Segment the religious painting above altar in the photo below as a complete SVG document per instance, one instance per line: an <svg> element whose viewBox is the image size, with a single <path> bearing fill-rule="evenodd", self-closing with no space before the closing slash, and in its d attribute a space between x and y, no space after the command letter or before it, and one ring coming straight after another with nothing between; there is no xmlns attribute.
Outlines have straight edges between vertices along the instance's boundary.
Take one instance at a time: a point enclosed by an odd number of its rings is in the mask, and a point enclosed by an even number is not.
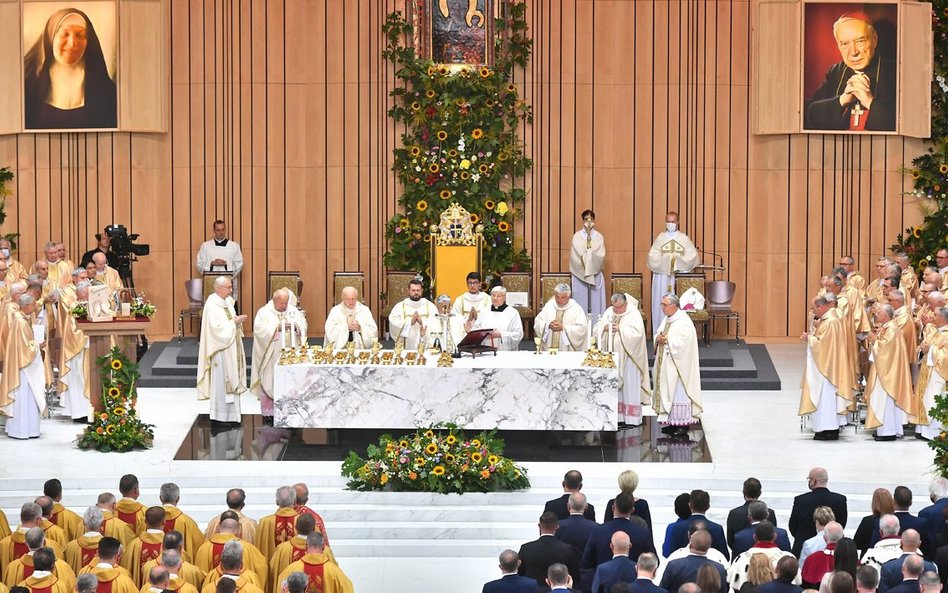
<svg viewBox="0 0 948 593"><path fill-rule="evenodd" d="M493 64L494 21L499 4L493 0L415 0L414 5L414 44L420 57L449 66L469 65L476 66Z"/></svg>

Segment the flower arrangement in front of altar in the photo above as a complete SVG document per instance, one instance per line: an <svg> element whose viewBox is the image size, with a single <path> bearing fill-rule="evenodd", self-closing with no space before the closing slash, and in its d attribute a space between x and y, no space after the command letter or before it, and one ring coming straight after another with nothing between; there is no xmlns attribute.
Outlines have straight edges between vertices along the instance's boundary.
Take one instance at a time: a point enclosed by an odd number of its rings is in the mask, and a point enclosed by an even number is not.
<svg viewBox="0 0 948 593"><path fill-rule="evenodd" d="M130 309L132 314L137 317L145 317L150 318L154 316L156 312L156 308L150 301L146 300L144 294L139 294L133 298L130 304Z"/></svg>
<svg viewBox="0 0 948 593"><path fill-rule="evenodd" d="M102 381L102 411L96 414L77 442L78 447L84 449L94 449L105 452L123 452L150 447L154 434L154 426L141 421L137 413L137 395L136 384L140 376L139 366L131 362L116 346L107 354L96 359Z"/></svg>
<svg viewBox="0 0 948 593"><path fill-rule="evenodd" d="M78 319L86 319L88 316L88 301L77 301L70 310L70 315Z"/></svg>
<svg viewBox="0 0 948 593"><path fill-rule="evenodd" d="M441 494L525 489L530 486L525 469L503 455L504 441L496 436L496 431L483 432L470 439L454 425L447 425L442 428L419 429L414 433L397 439L387 434L380 437L378 445L368 445L365 459L351 451L342 466L342 475L351 479L347 483L348 489L362 491L380 490L437 492Z"/></svg>
<svg viewBox="0 0 948 593"><path fill-rule="evenodd" d="M525 155L517 133L521 123L532 123L532 109L521 97L513 78L515 67L526 67L533 43L526 35L525 5L521 2L505 3L506 17L497 19L494 66L448 66L420 58L414 48L402 43L412 37L412 25L397 12L390 13L383 28L387 41L383 56L395 66L395 76L403 82L390 92L396 103L387 114L404 128L401 147L395 149L393 169L401 185L400 210L385 224L388 249L382 261L391 269L421 272L426 281L430 279L429 229L446 207L456 201L470 213L474 224L484 226L483 270L489 275L530 268L530 256L513 240L517 221L522 219L526 192L514 182L533 165Z"/></svg>

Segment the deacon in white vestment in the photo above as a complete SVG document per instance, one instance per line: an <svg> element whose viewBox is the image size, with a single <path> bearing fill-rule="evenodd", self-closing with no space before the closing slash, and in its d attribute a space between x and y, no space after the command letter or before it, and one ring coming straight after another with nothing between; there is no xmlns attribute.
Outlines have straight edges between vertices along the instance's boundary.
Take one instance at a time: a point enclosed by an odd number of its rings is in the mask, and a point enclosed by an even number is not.
<svg viewBox="0 0 948 593"><path fill-rule="evenodd" d="M615 353L620 379L618 414L618 422L621 427L642 424L642 404L651 404L651 389L648 365L644 322L640 313L638 301L630 295L623 293L615 293L611 299L612 305L605 312L593 328L593 333L601 351Z"/></svg>
<svg viewBox="0 0 948 593"><path fill-rule="evenodd" d="M466 335L466 328L468 323L473 323L470 319L477 317L469 312L468 317L463 317L452 309L450 296L443 294L438 296L435 303L437 314L429 317L425 320L427 342L433 347L438 346L441 351L448 351L452 353L457 351L456 347Z"/></svg>
<svg viewBox="0 0 948 593"><path fill-rule="evenodd" d="M258 310L255 316L253 328L254 336L251 367L251 392L258 397L261 405L261 412L264 417L273 417L273 388L274 368L279 359L282 348L292 346L294 331L297 345L306 341L307 325L304 314L296 306L297 298L290 289L282 288L274 292L270 301Z"/></svg>
<svg viewBox="0 0 948 593"><path fill-rule="evenodd" d="M591 210L585 210L582 214L583 228L576 232L572 239L570 262L572 297L584 310L595 318L601 315L606 307L606 296L603 270L606 253L603 234L594 229L595 213Z"/></svg>
<svg viewBox="0 0 948 593"><path fill-rule="evenodd" d="M571 287L565 284L559 284L555 287L553 298L548 301L537 315L535 321L535 335L540 336L545 349L557 349L563 351L584 351L588 348L589 327L586 313L582 307L571 298Z"/></svg>
<svg viewBox="0 0 948 593"><path fill-rule="evenodd" d="M417 349L420 342L427 345L428 324L433 321L438 310L433 303L423 297L423 284L419 277L410 281L408 291L409 297L400 302L395 304L389 316L389 326L392 339L397 341L401 338L404 342L404 348L411 351Z"/></svg>
<svg viewBox="0 0 948 593"><path fill-rule="evenodd" d="M232 275L234 279L234 299L239 295L239 283L237 279L243 265L243 257L239 244L226 238L226 224L221 220L216 220L213 224L214 238L203 243L198 251L196 265L199 274L219 273Z"/></svg>
<svg viewBox="0 0 948 593"><path fill-rule="evenodd" d="M370 309L358 301L359 294L357 289L353 287L346 287L341 291L342 302L334 306L330 311L325 323L324 344L332 344L335 349L344 349L349 342L353 342L356 349L362 350L371 348L374 341L378 339L378 328Z"/></svg>
<svg viewBox="0 0 948 593"><path fill-rule="evenodd" d="M679 299L671 294L660 297L663 318L654 337L655 353L653 407L658 414L658 422L668 425L662 428L662 432L679 436L687 436L687 426L698 422L703 410L700 378L697 336L694 325L687 313L679 308Z"/></svg>
<svg viewBox="0 0 948 593"><path fill-rule="evenodd" d="M490 309L491 303L490 295L481 291L481 284L482 280L480 274L476 272L472 272L467 275L466 280L468 291L455 299L452 309L454 313L463 318L465 323L469 320L476 320L479 314Z"/></svg>
<svg viewBox="0 0 948 593"><path fill-rule="evenodd" d="M40 420L46 411L45 376L43 361L41 357L42 345L35 341L32 325L30 320L36 306L34 296L21 294L18 298L17 308L10 311L5 331L4 358L4 371L0 379L0 413L7 417L5 429L9 437L20 439L36 438L40 436Z"/></svg>
<svg viewBox="0 0 948 593"><path fill-rule="evenodd" d="M498 350L513 351L518 350L523 337L523 329L520 315L516 308L506 304L506 289L502 286L496 286L490 292L491 304L489 309L479 314L476 320L471 325L470 329L493 329L492 335L484 340L483 344L495 346Z"/></svg>
<svg viewBox="0 0 948 593"><path fill-rule="evenodd" d="M199 352L197 380L198 400L210 399L210 420L222 422L241 422L240 396L246 389L246 362L242 340L243 334L241 324L247 319L246 315L236 315L232 294L233 286L230 277L218 277L214 283L214 292L207 297L202 316L202 325Z"/></svg>
<svg viewBox="0 0 948 593"><path fill-rule="evenodd" d="M676 211L666 214L665 231L657 236L649 251L647 264L652 273L651 309L652 313L653 335L658 334L658 328L664 317L661 304L661 297L667 294L675 294L675 274L679 272L688 273L699 263L699 254L688 236L678 230L679 217Z"/></svg>
<svg viewBox="0 0 948 593"><path fill-rule="evenodd" d="M929 331L920 348L924 356L922 364L926 367L928 372L920 372L918 385L916 393L921 393L922 397L916 429L916 437L930 440L939 436L942 430L941 422L931 417L930 412L935 405L935 396L945 393L948 376L948 308L942 307L935 311L932 323L935 329Z"/></svg>

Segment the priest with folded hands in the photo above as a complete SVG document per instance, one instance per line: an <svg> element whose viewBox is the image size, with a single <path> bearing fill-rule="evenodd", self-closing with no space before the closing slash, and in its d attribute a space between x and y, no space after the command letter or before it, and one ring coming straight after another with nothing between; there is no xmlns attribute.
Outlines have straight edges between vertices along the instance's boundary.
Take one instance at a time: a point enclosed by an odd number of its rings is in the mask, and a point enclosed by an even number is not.
<svg viewBox="0 0 948 593"><path fill-rule="evenodd" d="M389 326L392 339L396 341L403 340L405 349L410 351L417 350L419 343L427 344L428 338L428 330L427 325L435 320L437 309L434 304L423 296L423 284L420 277L416 277L409 282L408 297L400 302L395 304L389 316Z"/></svg>
<svg viewBox="0 0 948 593"><path fill-rule="evenodd" d="M241 419L240 396L246 389L246 362L242 338L243 332L241 325L248 316L236 314L232 296L233 286L231 278L222 276L214 280L214 292L207 297L202 316L202 328L199 348L197 382L198 400L210 400L210 418L212 422L222 422L239 423Z"/></svg>
<svg viewBox="0 0 948 593"><path fill-rule="evenodd" d="M358 301L359 295L356 288L350 286L342 289L341 293L342 301L331 309L325 323L324 344L332 344L335 349L344 349L350 341L354 344L356 349L360 350L369 349L378 337L378 327L369 308Z"/></svg>
<svg viewBox="0 0 948 593"><path fill-rule="evenodd" d="M563 351L583 351L587 349L587 341L589 328L585 310L571 298L571 289L569 285L561 283L554 288L554 295L537 315L535 321L535 334L541 337L542 343L546 349L557 349Z"/></svg>

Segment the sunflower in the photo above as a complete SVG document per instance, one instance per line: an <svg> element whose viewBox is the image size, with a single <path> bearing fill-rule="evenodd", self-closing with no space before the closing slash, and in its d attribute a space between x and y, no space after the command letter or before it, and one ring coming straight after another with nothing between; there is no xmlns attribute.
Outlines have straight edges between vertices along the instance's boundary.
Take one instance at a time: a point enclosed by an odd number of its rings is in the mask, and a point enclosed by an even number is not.
<svg viewBox="0 0 948 593"><path fill-rule="evenodd" d="M489 108L494 106L494 101L490 99L489 99L485 101L485 106Z"/></svg>
<svg viewBox="0 0 948 593"><path fill-rule="evenodd" d="M448 153L449 157L454 158L455 158L459 155L458 154L457 150L453 149L452 149L448 151Z"/></svg>
<svg viewBox="0 0 948 593"><path fill-rule="evenodd" d="M460 175L461 179L464 180L468 180L470 177L470 173L466 171L462 171L462 172Z"/></svg>
<svg viewBox="0 0 948 593"><path fill-rule="evenodd" d="M490 475L490 471L485 469L480 472L480 477L483 479L489 479Z"/></svg>
<svg viewBox="0 0 948 593"><path fill-rule="evenodd" d="M416 111L420 110L421 106L421 104L420 103L416 101L411 104L411 109L415 111Z"/></svg>
<svg viewBox="0 0 948 593"><path fill-rule="evenodd" d="M421 212L427 211L428 207L428 203L424 200L419 200L416 204L416 209Z"/></svg>
<svg viewBox="0 0 948 593"><path fill-rule="evenodd" d="M476 140L481 138L485 135L484 134L483 130L480 128L475 128L471 133L471 137Z"/></svg>
<svg viewBox="0 0 948 593"><path fill-rule="evenodd" d="M948 173L948 164L942 164L941 166L940 164L939 171L943 174Z"/></svg>
<svg viewBox="0 0 948 593"><path fill-rule="evenodd" d="M488 463L492 465L496 465L497 464L499 460L498 456L494 455L490 455L488 458Z"/></svg>
<svg viewBox="0 0 948 593"><path fill-rule="evenodd" d="M920 171L916 170L914 170L913 169L912 174L913 179L918 179L920 176Z"/></svg>
<svg viewBox="0 0 948 593"><path fill-rule="evenodd" d="M438 448L437 444L432 442L427 445L425 449L425 452L430 455L434 455L438 452Z"/></svg>
<svg viewBox="0 0 948 593"><path fill-rule="evenodd" d="M456 106L461 107L465 104L465 102L463 98L459 98L455 100L455 102Z"/></svg>
<svg viewBox="0 0 948 593"><path fill-rule="evenodd" d="M479 448L481 445L481 441L480 443L479 439L473 439L471 442L471 446L475 448Z"/></svg>
<svg viewBox="0 0 948 593"><path fill-rule="evenodd" d="M449 453L445 455L444 458L446 462L454 462L455 460L455 456L452 454Z"/></svg>
<svg viewBox="0 0 948 593"><path fill-rule="evenodd" d="M407 218L402 218L399 222L399 227L403 229L408 229L410 226L410 222Z"/></svg>
<svg viewBox="0 0 948 593"><path fill-rule="evenodd" d="M422 466L426 464L426 460L420 457L415 459L414 464L417 466Z"/></svg>
<svg viewBox="0 0 948 593"><path fill-rule="evenodd" d="M514 93L516 90L516 86L512 83L511 83L507 85L506 89L508 93Z"/></svg>
<svg viewBox="0 0 948 593"><path fill-rule="evenodd" d="M433 431L429 429L424 434L424 436L428 438L432 438L434 436L434 432Z"/></svg>
<svg viewBox="0 0 948 593"><path fill-rule="evenodd" d="M111 363L111 368L114 370L120 370L123 366L122 361L117 359L113 359Z"/></svg>
<svg viewBox="0 0 948 593"><path fill-rule="evenodd" d="M429 243L431 239L431 238L430 234L427 234L423 236L423 241L427 243Z"/></svg>
<svg viewBox="0 0 948 593"><path fill-rule="evenodd" d="M433 65L430 65L427 70L428 77L429 76L431 76L437 72L437 68Z"/></svg>
<svg viewBox="0 0 948 593"><path fill-rule="evenodd" d="M441 130L437 132L436 137L437 137L439 141L445 141L448 137L447 131Z"/></svg>
<svg viewBox="0 0 948 593"><path fill-rule="evenodd" d="M450 199L451 195L451 191L446 189L443 189L439 194L440 199L445 200Z"/></svg>
<svg viewBox="0 0 948 593"><path fill-rule="evenodd" d="M912 230L912 235L917 239L921 237L921 231L920 227L915 227L913 231Z"/></svg>
<svg viewBox="0 0 948 593"><path fill-rule="evenodd" d="M488 172L489 168L486 164L481 164L478 168L479 172L483 174Z"/></svg>
<svg viewBox="0 0 948 593"><path fill-rule="evenodd" d="M495 206L495 203L491 200L487 200L484 204L485 208L488 210L493 210Z"/></svg>
<svg viewBox="0 0 948 593"><path fill-rule="evenodd" d="M389 442L389 443L386 444L385 450L386 452L390 452L394 451L394 443Z"/></svg>
<svg viewBox="0 0 948 593"><path fill-rule="evenodd" d="M507 232L509 231L511 227L509 223L505 221L502 221L498 223L497 227L500 232Z"/></svg>
<svg viewBox="0 0 948 593"><path fill-rule="evenodd" d="M440 476L445 474L445 469L443 466L439 465L433 468L432 473L434 475Z"/></svg>
<svg viewBox="0 0 948 593"><path fill-rule="evenodd" d="M431 163L428 168L431 173L435 173L439 172L440 168L439 164L437 163Z"/></svg>
<svg viewBox="0 0 948 593"><path fill-rule="evenodd" d="M111 424L109 424L106 428L105 430L106 434L111 435L115 433L116 429L115 425Z"/></svg>
<svg viewBox="0 0 948 593"><path fill-rule="evenodd" d="M442 65L438 67L438 73L442 75L447 75L449 71L447 67Z"/></svg>
<svg viewBox="0 0 948 593"><path fill-rule="evenodd" d="M479 452L473 452L471 456L472 461L476 463L482 461L483 457Z"/></svg>
<svg viewBox="0 0 948 593"><path fill-rule="evenodd" d="M479 71L479 75L483 78L488 78L491 74L491 72L489 68L485 66L486 67L482 67Z"/></svg>
<svg viewBox="0 0 948 593"><path fill-rule="evenodd" d="M477 224L480 220L479 214L473 213L471 214L470 215L470 219L472 224Z"/></svg>
<svg viewBox="0 0 948 593"><path fill-rule="evenodd" d="M405 449L403 448L407 448L409 445L409 444L407 440L401 440L399 443L399 447Z"/></svg>
<svg viewBox="0 0 948 593"><path fill-rule="evenodd" d="M430 99L430 98L434 98L436 94L434 90L430 89L426 91L426 97Z"/></svg>
<svg viewBox="0 0 948 593"><path fill-rule="evenodd" d="M113 411L114 415L121 416L125 415L126 411L123 407L116 407Z"/></svg>
<svg viewBox="0 0 948 593"><path fill-rule="evenodd" d="M110 387L108 391L108 395L112 397L117 397L121 394L120 390L116 387Z"/></svg>
<svg viewBox="0 0 948 593"><path fill-rule="evenodd" d="M417 146L412 146L409 151L411 155L411 156L415 157L420 156L421 152L421 149Z"/></svg>
<svg viewBox="0 0 948 593"><path fill-rule="evenodd" d="M448 445L452 445L456 443L457 442L457 438L452 434L447 436L446 441Z"/></svg>

